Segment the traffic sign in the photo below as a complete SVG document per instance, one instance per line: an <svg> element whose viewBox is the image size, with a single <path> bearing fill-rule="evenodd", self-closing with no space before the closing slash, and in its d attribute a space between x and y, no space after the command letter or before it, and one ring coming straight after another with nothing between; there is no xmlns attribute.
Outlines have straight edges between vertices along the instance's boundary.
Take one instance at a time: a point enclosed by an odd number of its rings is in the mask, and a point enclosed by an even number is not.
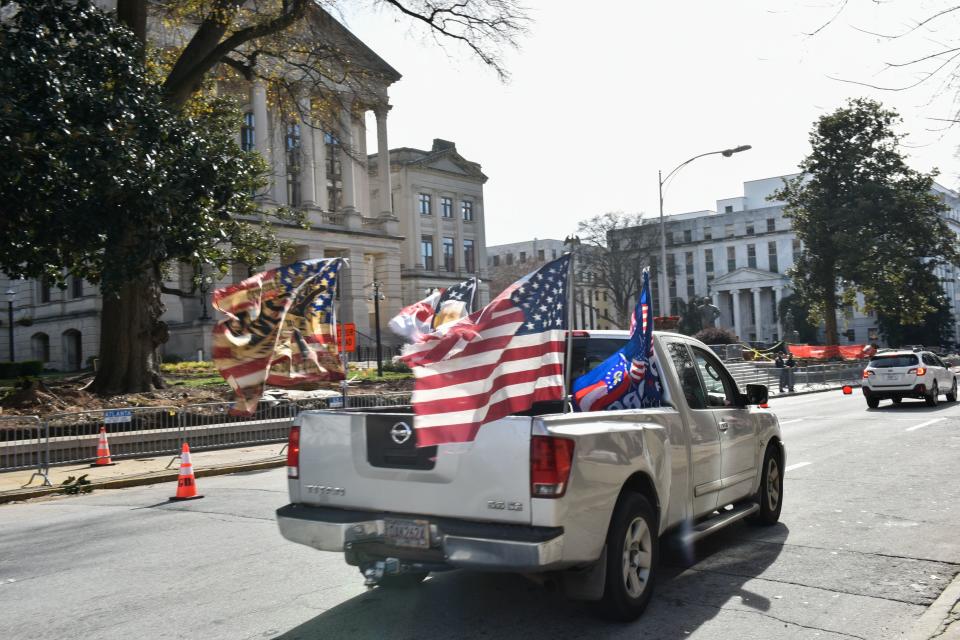
<svg viewBox="0 0 960 640"><path fill-rule="evenodd" d="M103 422L107 424L116 423L122 423L131 422L132 418L132 410L106 410L104 414Z"/></svg>

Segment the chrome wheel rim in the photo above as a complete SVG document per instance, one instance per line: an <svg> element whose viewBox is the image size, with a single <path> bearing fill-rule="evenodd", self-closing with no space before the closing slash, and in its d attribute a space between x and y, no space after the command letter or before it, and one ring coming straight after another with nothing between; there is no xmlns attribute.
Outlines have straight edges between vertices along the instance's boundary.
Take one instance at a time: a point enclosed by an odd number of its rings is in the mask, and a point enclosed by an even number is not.
<svg viewBox="0 0 960 640"><path fill-rule="evenodd" d="M652 560L652 536L646 521L636 516L627 528L624 541L622 570L624 586L629 596L636 599L642 595L649 579Z"/></svg>
<svg viewBox="0 0 960 640"><path fill-rule="evenodd" d="M771 457L768 462L767 471L767 478L766 495L768 507L771 512L776 510L779 503L780 491L780 480L781 480L778 463L775 457Z"/></svg>

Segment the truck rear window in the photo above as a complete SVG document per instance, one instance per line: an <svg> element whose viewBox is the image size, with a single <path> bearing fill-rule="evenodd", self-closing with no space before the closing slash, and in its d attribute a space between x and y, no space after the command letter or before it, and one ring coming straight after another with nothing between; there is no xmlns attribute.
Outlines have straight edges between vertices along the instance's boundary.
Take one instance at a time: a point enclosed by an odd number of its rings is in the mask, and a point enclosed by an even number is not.
<svg viewBox="0 0 960 640"><path fill-rule="evenodd" d="M571 377L572 381L593 369L609 357L627 342L627 338L604 338L593 337L589 338L575 338L573 343Z"/></svg>
<svg viewBox="0 0 960 640"><path fill-rule="evenodd" d="M916 355L910 354L904 355L877 356L870 360L869 366L873 368L888 368L913 366L918 364L918 359Z"/></svg>

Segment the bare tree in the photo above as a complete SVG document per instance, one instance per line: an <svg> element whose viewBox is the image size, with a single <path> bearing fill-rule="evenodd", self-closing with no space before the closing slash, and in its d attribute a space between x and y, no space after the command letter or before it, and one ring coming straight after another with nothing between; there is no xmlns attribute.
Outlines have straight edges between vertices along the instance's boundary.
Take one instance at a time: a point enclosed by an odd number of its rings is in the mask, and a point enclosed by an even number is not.
<svg viewBox="0 0 960 640"><path fill-rule="evenodd" d="M651 264L654 256L659 252L659 227L644 220L641 214L625 214L621 212L609 212L578 222L577 233L584 248L580 253L583 269L592 273L597 285L607 289L612 299L619 326L628 327L631 314L642 283L642 269Z"/></svg>

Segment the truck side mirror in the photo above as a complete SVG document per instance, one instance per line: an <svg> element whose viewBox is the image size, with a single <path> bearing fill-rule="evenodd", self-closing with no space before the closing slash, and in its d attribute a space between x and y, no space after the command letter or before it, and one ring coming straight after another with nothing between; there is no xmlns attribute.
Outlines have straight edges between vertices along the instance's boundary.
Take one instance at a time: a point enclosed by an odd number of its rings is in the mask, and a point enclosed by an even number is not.
<svg viewBox="0 0 960 640"><path fill-rule="evenodd" d="M757 405L766 404L768 401L768 390L766 385L754 384L747 384L745 397L747 405Z"/></svg>

